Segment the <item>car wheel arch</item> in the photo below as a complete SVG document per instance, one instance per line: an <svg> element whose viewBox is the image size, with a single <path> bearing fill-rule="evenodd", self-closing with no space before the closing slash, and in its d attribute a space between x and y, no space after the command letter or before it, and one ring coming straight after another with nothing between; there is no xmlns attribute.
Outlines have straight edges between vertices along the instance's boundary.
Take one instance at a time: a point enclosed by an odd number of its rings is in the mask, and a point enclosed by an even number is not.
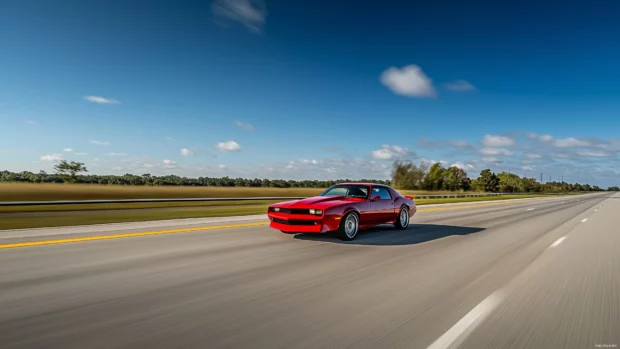
<svg viewBox="0 0 620 349"><path fill-rule="evenodd" d="M347 207L343 212L342 217L343 217L352 212L354 212L359 218L360 214L360 213L356 208L352 207Z"/></svg>

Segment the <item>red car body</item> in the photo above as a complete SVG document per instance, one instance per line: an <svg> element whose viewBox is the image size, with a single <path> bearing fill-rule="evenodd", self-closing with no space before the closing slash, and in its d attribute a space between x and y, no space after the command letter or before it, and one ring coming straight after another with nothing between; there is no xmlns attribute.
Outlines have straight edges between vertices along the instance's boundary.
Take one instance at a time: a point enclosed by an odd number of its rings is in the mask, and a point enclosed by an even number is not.
<svg viewBox="0 0 620 349"><path fill-rule="evenodd" d="M368 195L364 197L326 196L317 196L299 200L283 202L271 205L268 209L268 216L270 220L270 227L288 233L325 233L338 230L343 219L349 212L356 212L359 217L359 230L383 224L395 224L403 207L407 207L409 218L416 213L416 206L412 196L403 196L391 187L384 185L368 183L342 183L328 188L327 192L332 188L342 186L356 186L367 188ZM385 188L389 194L389 198L371 195L376 192L385 193ZM312 210L321 210L320 214L311 214Z"/></svg>

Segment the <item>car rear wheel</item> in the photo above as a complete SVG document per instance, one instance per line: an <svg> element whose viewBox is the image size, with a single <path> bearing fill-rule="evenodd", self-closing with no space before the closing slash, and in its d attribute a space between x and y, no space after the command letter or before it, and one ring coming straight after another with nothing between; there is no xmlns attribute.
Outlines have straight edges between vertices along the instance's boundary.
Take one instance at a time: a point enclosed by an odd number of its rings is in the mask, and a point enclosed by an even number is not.
<svg viewBox="0 0 620 349"><path fill-rule="evenodd" d="M337 235L341 240L348 241L354 240L359 230L359 218L357 214L352 212L345 215L341 223L337 232Z"/></svg>
<svg viewBox="0 0 620 349"><path fill-rule="evenodd" d="M406 229L409 225L409 219L410 219L409 215L409 211L406 207L402 207L396 220L395 224L394 224L397 229Z"/></svg>

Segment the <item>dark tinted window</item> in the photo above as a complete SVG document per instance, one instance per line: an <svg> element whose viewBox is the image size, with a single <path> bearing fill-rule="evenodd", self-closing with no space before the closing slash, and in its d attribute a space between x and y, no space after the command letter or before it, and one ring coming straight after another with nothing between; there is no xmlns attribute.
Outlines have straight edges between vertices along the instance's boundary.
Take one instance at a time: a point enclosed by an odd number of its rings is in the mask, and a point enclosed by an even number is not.
<svg viewBox="0 0 620 349"><path fill-rule="evenodd" d="M334 186L328 189L319 196L343 196L352 197L367 198L369 188L366 186L342 185L343 186Z"/></svg>
<svg viewBox="0 0 620 349"><path fill-rule="evenodd" d="M390 200L391 198L391 196L387 188L383 187L374 187L372 191L372 193L371 197L377 196L378 195L383 200Z"/></svg>

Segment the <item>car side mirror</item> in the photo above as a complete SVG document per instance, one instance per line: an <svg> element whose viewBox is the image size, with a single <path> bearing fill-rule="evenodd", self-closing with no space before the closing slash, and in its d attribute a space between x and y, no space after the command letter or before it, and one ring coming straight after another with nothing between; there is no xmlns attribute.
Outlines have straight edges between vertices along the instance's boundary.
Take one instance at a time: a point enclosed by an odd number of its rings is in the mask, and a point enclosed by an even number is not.
<svg viewBox="0 0 620 349"><path fill-rule="evenodd" d="M372 196L371 201L375 202L374 201L380 200L380 196L377 195L373 197Z"/></svg>

